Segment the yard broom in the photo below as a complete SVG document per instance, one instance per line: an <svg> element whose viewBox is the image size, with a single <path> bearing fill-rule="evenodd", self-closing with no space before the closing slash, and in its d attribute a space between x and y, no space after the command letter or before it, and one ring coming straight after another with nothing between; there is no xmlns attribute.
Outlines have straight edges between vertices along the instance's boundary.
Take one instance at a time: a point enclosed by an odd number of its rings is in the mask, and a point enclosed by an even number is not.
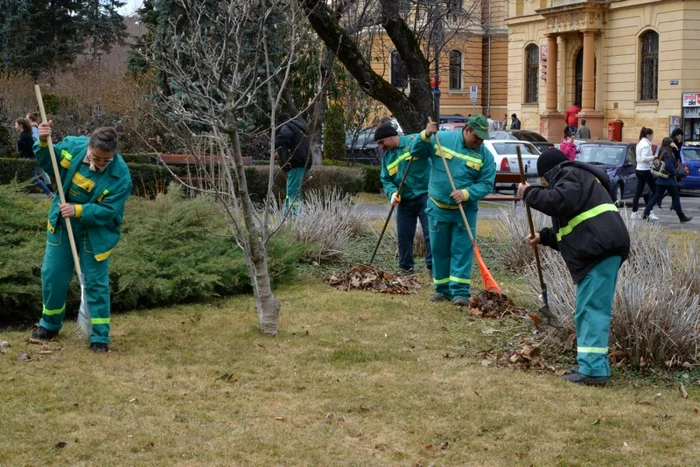
<svg viewBox="0 0 700 467"><path fill-rule="evenodd" d="M80 283L81 295L81 301L78 318L79 336L87 338L92 334L92 325L87 303L85 283L84 277L82 273L70 219L66 218L64 220L74 261L75 269ZM49 136L47 140L57 186L61 204L66 204L66 200L51 136ZM35 85L35 91L40 110L42 121L47 123L47 118L39 85Z"/></svg>
<svg viewBox="0 0 700 467"><path fill-rule="evenodd" d="M501 290L486 265L482 257L471 230L461 203L458 203L458 207L471 241L473 248L475 258L476 257L484 285L486 291L501 295ZM443 153L439 140L437 132L435 136L437 146L440 157L441 158L453 192L456 191L456 187L448 165Z"/></svg>
<svg viewBox="0 0 700 467"><path fill-rule="evenodd" d="M544 316L548 325L555 327L559 324L557 318L550 309L548 303L548 298L547 287L544 281L539 252L537 245L534 245L533 247L537 270L541 288L541 296L543 305L539 310L540 314ZM526 177L523 164L520 145L516 145L516 150L519 166L521 179L521 183L526 184ZM530 208L523 198L523 202L525 205L528 222L531 235L535 235L534 225Z"/></svg>

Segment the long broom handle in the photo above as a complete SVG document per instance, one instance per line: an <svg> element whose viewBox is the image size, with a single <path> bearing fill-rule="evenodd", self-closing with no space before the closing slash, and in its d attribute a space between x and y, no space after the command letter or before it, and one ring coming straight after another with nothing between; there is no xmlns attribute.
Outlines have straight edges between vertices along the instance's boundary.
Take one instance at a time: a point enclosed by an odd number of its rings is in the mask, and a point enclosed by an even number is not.
<svg viewBox="0 0 700 467"><path fill-rule="evenodd" d="M55 153L52 141L52 137L48 136L47 140L57 186L58 188L61 204L66 204L66 200ZM79 277L82 274L71 223L69 218L65 218L65 223L76 271ZM35 91L40 110L41 117L43 122L48 122L39 85L35 85Z"/></svg>
<svg viewBox="0 0 700 467"><path fill-rule="evenodd" d="M456 191L456 187L448 165L444 156L437 132L435 134L436 142L440 156L442 161L450 183L453 192ZM458 203L458 207L464 222L469 235L471 241L474 246L476 244L475 240L461 203ZM432 123L432 118L428 120Z"/></svg>
<svg viewBox="0 0 700 467"><path fill-rule="evenodd" d="M372 264L386 230L386 229L396 206L392 203L391 207L375 248L370 260L369 264ZM413 161L413 157L409 157L409 162L396 192L397 196L399 196L405 183L408 174Z"/></svg>
<svg viewBox="0 0 700 467"><path fill-rule="evenodd" d="M526 183L526 179L520 146L516 144L516 150L520 172L521 179L521 183L524 184ZM539 254L538 248L537 244L533 246L537 270L541 286L544 283L543 276ZM535 236L535 231L530 206L523 200L524 205L525 203L527 217L529 226L530 232L533 237Z"/></svg>

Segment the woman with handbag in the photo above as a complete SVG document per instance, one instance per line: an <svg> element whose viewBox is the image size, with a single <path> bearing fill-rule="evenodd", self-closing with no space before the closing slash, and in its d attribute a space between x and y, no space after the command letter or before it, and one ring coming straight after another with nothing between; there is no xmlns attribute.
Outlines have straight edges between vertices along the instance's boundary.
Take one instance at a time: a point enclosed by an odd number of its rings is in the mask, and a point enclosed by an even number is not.
<svg viewBox="0 0 700 467"><path fill-rule="evenodd" d="M646 184L650 190L650 196L653 196L656 190L656 186L654 178L651 172L651 164L654 159L651 141L653 137L653 129L643 127L640 133L639 141L636 147L636 170L637 184L635 194L633 199L631 219L638 219L638 213L639 199L642 195ZM649 213L650 220L658 220L652 209ZM654 207L650 202L646 204Z"/></svg>
<svg viewBox="0 0 700 467"><path fill-rule="evenodd" d="M681 223L689 222L692 218L685 215L682 210L676 180L683 167L676 168L676 161L672 147L673 139L669 137L664 138L658 155L653 161L651 167L651 173L657 177L656 182L656 191L653 197L646 206L644 211L643 220L648 218L652 208L663 196L666 191L672 196L672 209L675 210Z"/></svg>

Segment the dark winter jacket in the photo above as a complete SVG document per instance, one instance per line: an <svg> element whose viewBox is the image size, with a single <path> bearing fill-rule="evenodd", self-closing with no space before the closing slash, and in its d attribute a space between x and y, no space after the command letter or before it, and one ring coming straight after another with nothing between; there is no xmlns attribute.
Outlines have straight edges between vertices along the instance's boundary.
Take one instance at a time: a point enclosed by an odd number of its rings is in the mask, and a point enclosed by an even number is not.
<svg viewBox="0 0 700 467"><path fill-rule="evenodd" d="M288 120L279 129L275 139L275 147L278 153L281 168L286 172L295 168L310 168L312 164L312 159L310 149L310 142L306 135L307 129L307 124L294 120Z"/></svg>
<svg viewBox="0 0 700 467"><path fill-rule="evenodd" d="M521 121L517 118L512 119L511 130L517 130L521 129Z"/></svg>
<svg viewBox="0 0 700 467"><path fill-rule="evenodd" d="M20 134L17 144L18 150L20 157L28 159L35 159L33 148L34 142L31 131L25 131Z"/></svg>
<svg viewBox="0 0 700 467"><path fill-rule="evenodd" d="M668 171L669 176L668 178L658 177L655 178L656 184L660 185L669 186L676 185L676 180L680 170L684 170L677 162L676 158L673 154L668 152L664 152L660 157L661 157L664 163L667 173Z"/></svg>
<svg viewBox="0 0 700 467"><path fill-rule="evenodd" d="M630 246L630 237L622 218L610 197L610 180L605 172L594 166L576 161L561 163L544 176L550 185L546 188L533 186L527 188L524 193L524 201L533 208L552 217L553 227L540 230L541 244L559 250L572 276L574 283L578 284L595 265L610 256L621 256L623 261L628 257Z"/></svg>

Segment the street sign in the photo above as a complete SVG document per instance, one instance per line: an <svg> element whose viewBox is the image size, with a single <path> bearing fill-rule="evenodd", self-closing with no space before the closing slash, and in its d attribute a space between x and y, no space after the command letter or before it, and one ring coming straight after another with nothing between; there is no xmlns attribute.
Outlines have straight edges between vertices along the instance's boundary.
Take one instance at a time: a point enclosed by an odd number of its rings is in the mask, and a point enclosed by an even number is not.
<svg viewBox="0 0 700 467"><path fill-rule="evenodd" d="M470 86L470 100L472 103L476 103L478 99L478 86L474 85Z"/></svg>

